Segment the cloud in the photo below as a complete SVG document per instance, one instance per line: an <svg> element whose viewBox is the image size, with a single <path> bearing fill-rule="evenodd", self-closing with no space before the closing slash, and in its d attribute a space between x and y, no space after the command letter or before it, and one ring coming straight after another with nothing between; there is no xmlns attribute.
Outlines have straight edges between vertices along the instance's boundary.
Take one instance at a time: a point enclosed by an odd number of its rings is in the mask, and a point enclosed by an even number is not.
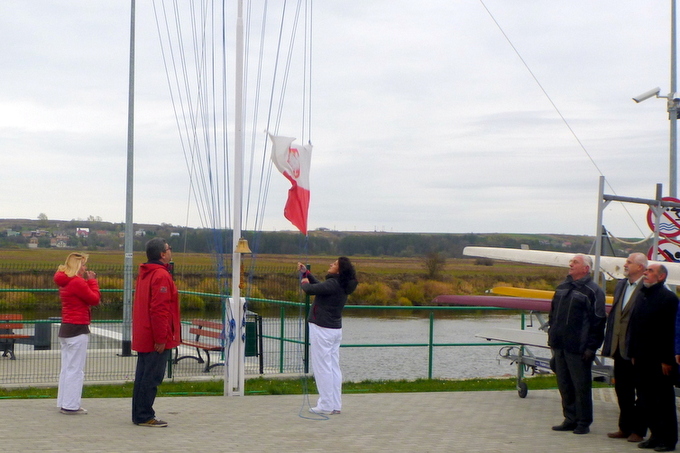
<svg viewBox="0 0 680 453"><path fill-rule="evenodd" d="M598 177L603 173L611 185L607 190L624 196L653 198L656 182L668 183L668 123L663 99L634 104L630 97L658 85L667 92L670 28L658 19L668 13L666 1L650 0L643 9L635 2L577 0L561 5L541 1L427 2L388 1L352 2L329 0L314 5L310 122L301 126L301 51L294 50L287 98L282 103L279 133L314 142L310 228L439 232L524 232L594 234L596 221ZM35 218L41 211L55 219L85 218L91 214L116 223L124 220L127 143L129 5L114 0L37 2L10 0L0 3L0 41L3 69L0 73L0 145L3 155L0 178L1 216ZM193 57L194 42L185 34L183 61L178 47L161 47L153 3L137 2L135 144L135 222L201 225L186 163L191 156L189 142L181 143L175 112L184 120L200 99L187 91L169 93L168 80L175 90L185 69L190 88L198 84ZM275 172L271 176L262 225L264 229L293 229L281 216L289 182ZM277 125L247 123L247 167L253 158L255 180L246 182L246 193L258 194L266 129ZM631 207L634 217L614 203L605 212L605 225L620 236L641 235L645 207ZM265 49L259 112L266 119L276 46L269 40ZM259 31L251 32L247 118L252 117ZM276 37L278 5L272 5L266 37ZM166 31L163 15L173 13L163 2L155 2L162 34ZM246 228L254 227L257 198L251 194ZM233 152L233 111L227 111L229 153ZM182 24L190 29L189 4L181 4ZM233 102L231 74L227 84L229 106ZM232 45L234 30L230 21L226 40ZM209 139L199 134L195 143L203 146ZM77 180L83 193L69 190ZM305 42L300 31L297 44Z"/></svg>

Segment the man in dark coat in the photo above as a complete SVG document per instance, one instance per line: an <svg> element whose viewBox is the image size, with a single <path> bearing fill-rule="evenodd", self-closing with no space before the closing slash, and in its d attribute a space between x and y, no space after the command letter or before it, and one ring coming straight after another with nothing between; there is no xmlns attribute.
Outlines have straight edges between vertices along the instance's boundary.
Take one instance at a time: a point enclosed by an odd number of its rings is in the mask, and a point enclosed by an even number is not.
<svg viewBox="0 0 680 453"><path fill-rule="evenodd" d="M641 410L651 433L649 439L637 445L641 448L646 448L661 452L674 451L678 438L678 430L674 386L675 356L674 352L675 322L678 306L678 296L665 286L667 271L666 267L660 264L650 264L644 274L644 286L641 290L642 298L637 301L629 324L628 349L633 365Z"/></svg>
<svg viewBox="0 0 680 453"><path fill-rule="evenodd" d="M607 433L608 437L626 439L630 442L639 442L643 441L647 431L647 427L642 416L636 394L633 366L628 353L628 346L626 340L630 318L637 300L641 295L640 289L643 285L643 275L648 263L646 256L640 252L630 254L624 265L624 274L626 278L620 280L614 290L613 303L607 320L607 324L602 355L614 358L614 371L615 389L620 410L618 425L619 429L615 432Z"/></svg>
<svg viewBox="0 0 680 453"><path fill-rule="evenodd" d="M576 434L587 434L593 419L592 388L592 364L597 350L602 344L606 319L604 291L591 279L592 259L586 255L577 255L570 261L568 278L557 287L551 305L549 317L549 345L552 350L558 386L562 399L564 422L551 428L556 431L572 431Z"/></svg>

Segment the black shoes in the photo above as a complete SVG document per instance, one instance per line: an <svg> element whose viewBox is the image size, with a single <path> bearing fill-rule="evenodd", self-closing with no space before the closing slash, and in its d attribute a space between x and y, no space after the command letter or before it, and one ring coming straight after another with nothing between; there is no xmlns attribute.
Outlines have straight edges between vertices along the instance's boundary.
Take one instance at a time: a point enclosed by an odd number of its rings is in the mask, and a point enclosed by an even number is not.
<svg viewBox="0 0 680 453"><path fill-rule="evenodd" d="M588 426L580 426L575 423L572 423L565 421L561 424L552 427L552 430L557 431L571 431L575 434L587 434L591 431Z"/></svg>
<svg viewBox="0 0 680 453"><path fill-rule="evenodd" d="M574 431L577 427L578 426L574 423L570 423L565 421L561 424L552 427L552 430L557 431Z"/></svg>
<svg viewBox="0 0 680 453"><path fill-rule="evenodd" d="M649 439L639 443L637 447L644 449L653 449L657 452L666 452L675 451L675 445L671 446L659 442L655 439Z"/></svg>
<svg viewBox="0 0 680 453"><path fill-rule="evenodd" d="M657 441L650 438L650 439L647 440L639 443L637 447L644 449L653 449L657 447L658 446L658 442Z"/></svg>

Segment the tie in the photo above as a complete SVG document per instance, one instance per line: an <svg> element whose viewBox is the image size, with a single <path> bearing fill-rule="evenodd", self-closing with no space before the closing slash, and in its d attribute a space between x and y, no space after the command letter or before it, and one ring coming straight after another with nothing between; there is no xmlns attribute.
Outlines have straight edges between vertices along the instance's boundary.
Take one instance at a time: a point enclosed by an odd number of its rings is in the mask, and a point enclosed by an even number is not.
<svg viewBox="0 0 680 453"><path fill-rule="evenodd" d="M622 304L622 309L625 308L626 304L628 303L637 283L638 282L629 282L628 286L626 288L623 299Z"/></svg>

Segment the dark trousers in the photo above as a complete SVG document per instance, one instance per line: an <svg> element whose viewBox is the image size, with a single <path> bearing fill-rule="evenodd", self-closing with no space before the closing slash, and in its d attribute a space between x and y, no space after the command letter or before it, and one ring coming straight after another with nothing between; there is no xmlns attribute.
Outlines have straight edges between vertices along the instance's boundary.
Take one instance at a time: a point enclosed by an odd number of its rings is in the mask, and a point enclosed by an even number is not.
<svg viewBox="0 0 680 453"><path fill-rule="evenodd" d="M561 349L553 349L557 382L562 399L563 412L566 423L577 425L581 427L589 427L593 420L592 385L592 374L591 369L592 361L582 359L582 354L574 354Z"/></svg>
<svg viewBox="0 0 680 453"><path fill-rule="evenodd" d="M674 377L663 375L660 361L646 361L637 359L634 368L641 409L651 432L650 438L656 443L660 443L666 446L674 447L678 440L678 431L674 384Z"/></svg>
<svg viewBox="0 0 680 453"><path fill-rule="evenodd" d="M614 384L620 410L619 423L618 425L620 430L627 435L634 433L645 438L647 431L647 426L641 411L639 396L636 391L634 368L631 361L621 357L618 351L614 355Z"/></svg>
<svg viewBox="0 0 680 453"><path fill-rule="evenodd" d="M138 353L132 400L132 421L136 424L145 422L155 418L155 412L153 406L157 393L158 386L162 383L164 376L167 362L171 354L171 350L167 349L162 353L153 352L145 353Z"/></svg>

